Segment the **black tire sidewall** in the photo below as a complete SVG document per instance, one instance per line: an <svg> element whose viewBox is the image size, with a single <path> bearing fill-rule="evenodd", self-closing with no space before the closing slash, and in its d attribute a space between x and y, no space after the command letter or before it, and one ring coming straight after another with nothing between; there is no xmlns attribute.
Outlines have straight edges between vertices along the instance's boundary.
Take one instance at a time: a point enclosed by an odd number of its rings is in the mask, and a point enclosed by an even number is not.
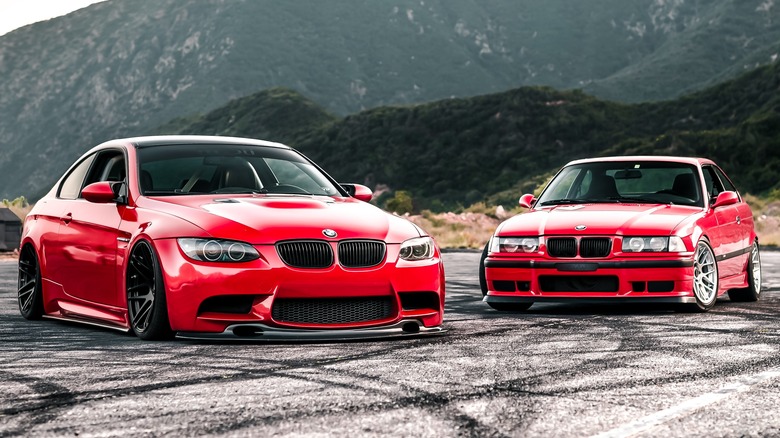
<svg viewBox="0 0 780 438"><path fill-rule="evenodd" d="M162 275L162 270L156 250L152 244L145 240L140 240L132 249L131 254L141 245L147 245L151 255L153 268L155 272L155 297L150 322L147 328L143 331L136 330L131 321L129 321L130 329L135 333L138 338L145 340L163 340L172 338L174 334L170 327L168 315L166 291ZM128 320L130 320L130 312L129 301L127 299L128 313ZM126 279L125 288L125 292L126 300L128 294Z"/></svg>
<svg viewBox="0 0 780 438"><path fill-rule="evenodd" d="M488 290L486 278L485 268L484 264L488 254L490 243L490 241L488 241L485 246L480 259L478 276L479 276L480 289L481 289L483 297L487 295Z"/></svg>
<svg viewBox="0 0 780 438"><path fill-rule="evenodd" d="M41 277L41 269L40 260L34 248L29 244L24 246L20 254L19 263L21 263L22 258L29 254L33 257L36 271L35 276L35 281L36 283L33 292L32 302L27 312L23 311L21 303L19 299L19 290L21 279L21 274L18 278L17 297L17 302L20 313L26 320L37 320L41 318L43 314L43 303Z"/></svg>

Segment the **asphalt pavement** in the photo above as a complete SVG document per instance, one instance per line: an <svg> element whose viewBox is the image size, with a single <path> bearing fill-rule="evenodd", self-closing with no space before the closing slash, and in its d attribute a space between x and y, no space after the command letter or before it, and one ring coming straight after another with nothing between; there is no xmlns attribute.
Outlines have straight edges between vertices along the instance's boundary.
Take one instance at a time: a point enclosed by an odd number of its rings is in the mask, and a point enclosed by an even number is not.
<svg viewBox="0 0 780 438"><path fill-rule="evenodd" d="M724 298L707 314L675 313L669 306L537 304L525 313L511 314L495 312L481 302L476 271L479 253L445 253L447 279L446 334L440 337L383 341L293 344L210 343L189 341L145 342L120 332L48 320L33 322L22 319L16 305L16 262L0 261L0 436L156 436L160 435L299 436L539 436L548 437L611 436L667 437L698 436L780 436L780 253L763 253L764 297L758 303L732 303Z"/></svg>

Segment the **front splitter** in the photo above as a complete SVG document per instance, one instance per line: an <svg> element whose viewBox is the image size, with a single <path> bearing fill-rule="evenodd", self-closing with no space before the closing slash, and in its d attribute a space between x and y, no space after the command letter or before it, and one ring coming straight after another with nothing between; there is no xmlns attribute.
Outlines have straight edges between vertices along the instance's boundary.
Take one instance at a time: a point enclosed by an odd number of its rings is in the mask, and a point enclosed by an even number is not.
<svg viewBox="0 0 780 438"><path fill-rule="evenodd" d="M490 303L504 303L508 304L519 303L570 303L593 304L635 303L681 304L685 304L696 303L696 299L692 297L678 296L680 297L655 297L651 296L643 297L574 297L536 296L504 296L486 295L482 301Z"/></svg>
<svg viewBox="0 0 780 438"><path fill-rule="evenodd" d="M419 320L411 319L406 319L392 325L351 329L333 329L321 330L280 328L258 323L243 323L230 325L222 332L214 333L192 332L178 332L176 337L181 339L198 340L248 341L268 342L279 341L291 342L363 340L376 339L400 338L441 335L447 331L439 327L428 328L423 326Z"/></svg>

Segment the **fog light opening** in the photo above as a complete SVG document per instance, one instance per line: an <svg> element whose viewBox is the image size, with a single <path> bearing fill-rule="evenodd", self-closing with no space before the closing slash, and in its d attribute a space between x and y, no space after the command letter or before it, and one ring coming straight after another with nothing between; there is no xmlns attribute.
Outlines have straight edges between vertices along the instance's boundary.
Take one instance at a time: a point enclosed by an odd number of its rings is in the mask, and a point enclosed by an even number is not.
<svg viewBox="0 0 780 438"><path fill-rule="evenodd" d="M404 324L403 323L402 329L404 332L409 333L418 333L420 330L419 324L415 322L408 322Z"/></svg>

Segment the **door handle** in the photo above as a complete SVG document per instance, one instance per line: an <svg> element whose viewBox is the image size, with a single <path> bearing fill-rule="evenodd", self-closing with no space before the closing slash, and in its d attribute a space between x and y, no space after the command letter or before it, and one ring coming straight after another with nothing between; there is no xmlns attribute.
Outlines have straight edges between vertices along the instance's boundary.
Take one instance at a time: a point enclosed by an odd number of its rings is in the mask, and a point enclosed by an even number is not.
<svg viewBox="0 0 780 438"><path fill-rule="evenodd" d="M61 221L66 224L68 224L73 220L72 215L71 213L67 213L67 214L61 217Z"/></svg>
<svg viewBox="0 0 780 438"><path fill-rule="evenodd" d="M736 222L737 224L741 224L741 217L739 216L736 217Z"/></svg>

